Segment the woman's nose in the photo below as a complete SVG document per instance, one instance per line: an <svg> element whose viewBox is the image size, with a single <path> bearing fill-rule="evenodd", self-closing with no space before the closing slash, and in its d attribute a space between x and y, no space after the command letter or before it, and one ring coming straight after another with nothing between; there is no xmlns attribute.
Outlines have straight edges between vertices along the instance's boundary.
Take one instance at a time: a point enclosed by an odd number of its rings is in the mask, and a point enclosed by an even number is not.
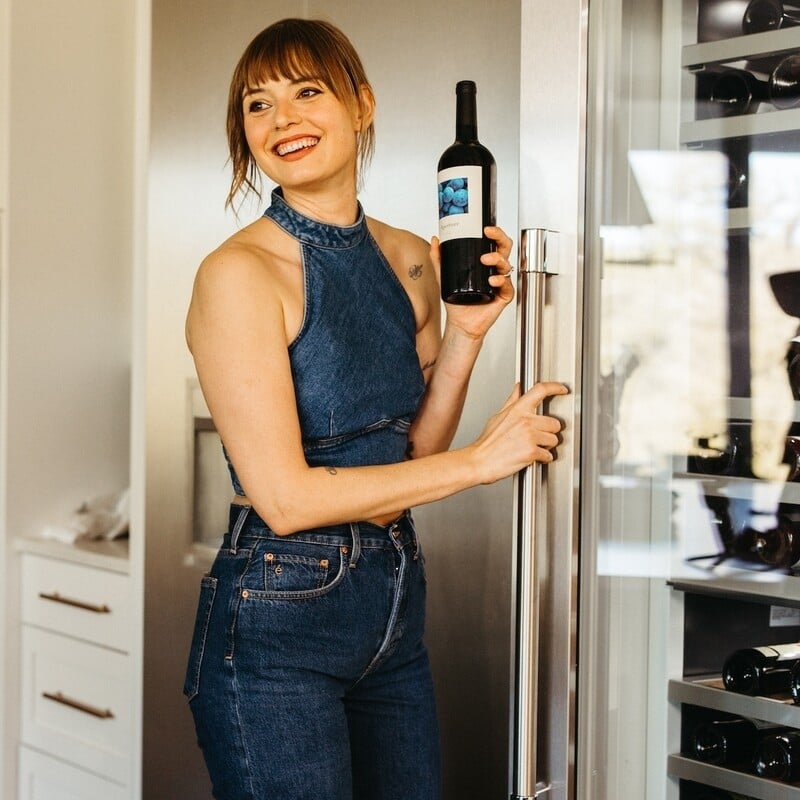
<svg viewBox="0 0 800 800"><path fill-rule="evenodd" d="M277 102L274 118L276 128L284 128L292 124L299 122L300 116L296 106L289 100L285 100Z"/></svg>

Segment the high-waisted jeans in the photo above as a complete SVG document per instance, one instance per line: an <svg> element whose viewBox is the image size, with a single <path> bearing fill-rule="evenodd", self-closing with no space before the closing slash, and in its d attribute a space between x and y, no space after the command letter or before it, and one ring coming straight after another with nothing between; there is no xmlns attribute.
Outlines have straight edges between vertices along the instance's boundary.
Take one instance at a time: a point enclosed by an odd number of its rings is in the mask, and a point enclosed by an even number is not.
<svg viewBox="0 0 800 800"><path fill-rule="evenodd" d="M439 800L440 772L437 721L427 653L423 641L425 593L424 562L409 513L387 528L368 523L331 526L283 537L275 535L253 510L234 505L231 510L231 525L209 575L203 578L184 691L189 699L199 740L218 800Z"/></svg>

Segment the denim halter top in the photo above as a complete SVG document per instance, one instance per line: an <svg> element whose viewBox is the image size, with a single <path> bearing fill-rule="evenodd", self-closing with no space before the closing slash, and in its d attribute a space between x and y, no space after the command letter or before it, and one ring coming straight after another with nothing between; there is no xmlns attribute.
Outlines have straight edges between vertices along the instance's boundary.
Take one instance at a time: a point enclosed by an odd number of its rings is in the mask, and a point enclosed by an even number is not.
<svg viewBox="0 0 800 800"><path fill-rule="evenodd" d="M361 204L356 224L343 227L322 223L304 216L286 204L280 189L275 189L266 215L300 243L304 281L304 313L300 331L288 348L306 461L311 466L357 466L395 463L406 459L409 427L418 410L425 387L416 349L416 322L409 298L369 231ZM244 495L234 469L228 461L235 493Z"/></svg>

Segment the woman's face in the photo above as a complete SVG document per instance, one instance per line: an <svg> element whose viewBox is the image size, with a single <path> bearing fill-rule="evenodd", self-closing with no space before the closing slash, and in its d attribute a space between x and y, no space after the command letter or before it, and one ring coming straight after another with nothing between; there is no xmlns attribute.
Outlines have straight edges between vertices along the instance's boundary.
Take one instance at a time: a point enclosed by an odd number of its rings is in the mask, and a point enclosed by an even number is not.
<svg viewBox="0 0 800 800"><path fill-rule="evenodd" d="M283 78L263 82L247 90L243 99L244 129L249 148L259 168L272 180L286 189L342 188L355 186L357 154L357 132L369 121L363 119L363 114L340 101L325 84L314 78L293 80Z"/></svg>

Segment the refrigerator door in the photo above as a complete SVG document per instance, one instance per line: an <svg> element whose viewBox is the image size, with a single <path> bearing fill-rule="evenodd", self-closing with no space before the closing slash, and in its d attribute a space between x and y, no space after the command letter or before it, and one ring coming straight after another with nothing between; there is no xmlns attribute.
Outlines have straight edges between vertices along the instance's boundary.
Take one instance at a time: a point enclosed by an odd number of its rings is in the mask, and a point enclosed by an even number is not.
<svg viewBox="0 0 800 800"><path fill-rule="evenodd" d="M519 593L528 550L534 552L531 580L535 590L515 619L516 711L512 716L511 797L679 799L703 796L708 787L755 798L800 798L800 787L757 776L753 757L734 765L711 765L694 756L691 733L699 722L729 713L800 729L800 708L784 696L748 697L725 690L721 677L724 658L737 649L800 641L800 581L792 572L800 557L800 499L795 438L799 429L797 336L800 313L800 106L798 95L800 28L793 17L796 4L735 0L528 0L522 4L520 224L522 229L546 229L557 244L556 274L546 282L540 350L542 378L567 382L573 393L548 408L567 422L557 461L542 472L532 539L517 548L515 584ZM519 653L535 635L535 669Z"/></svg>

